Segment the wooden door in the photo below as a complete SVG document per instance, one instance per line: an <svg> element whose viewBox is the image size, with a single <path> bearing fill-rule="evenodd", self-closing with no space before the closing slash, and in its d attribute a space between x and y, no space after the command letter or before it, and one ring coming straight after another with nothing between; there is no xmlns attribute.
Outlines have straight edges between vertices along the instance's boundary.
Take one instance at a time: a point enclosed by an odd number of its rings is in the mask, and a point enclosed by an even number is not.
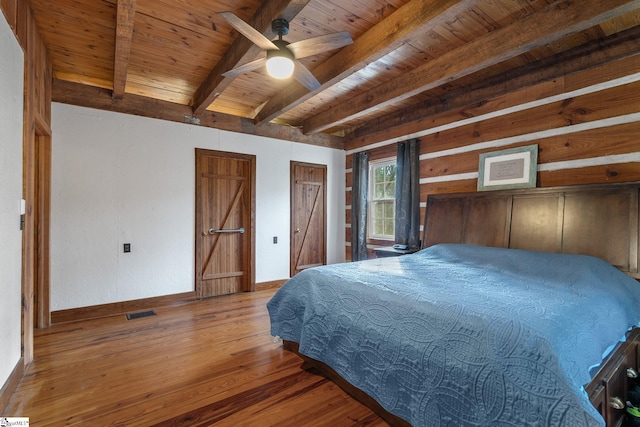
<svg viewBox="0 0 640 427"><path fill-rule="evenodd" d="M253 290L255 285L254 249L255 193L255 156L206 150L196 149L196 235L195 256L196 296L200 298Z"/></svg>
<svg viewBox="0 0 640 427"><path fill-rule="evenodd" d="M291 246L290 275L293 276L303 269L326 264L326 165L320 165L295 162L291 162Z"/></svg>

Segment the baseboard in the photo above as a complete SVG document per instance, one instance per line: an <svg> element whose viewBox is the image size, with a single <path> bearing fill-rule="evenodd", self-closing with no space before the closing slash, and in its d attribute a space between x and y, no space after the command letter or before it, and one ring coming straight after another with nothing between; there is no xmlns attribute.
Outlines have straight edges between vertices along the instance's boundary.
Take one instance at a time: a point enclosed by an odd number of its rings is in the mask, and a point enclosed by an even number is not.
<svg viewBox="0 0 640 427"><path fill-rule="evenodd" d="M0 390L0 413L4 416L21 416L21 414L6 414L5 411L11 397L15 391L19 383L23 376L24 372L24 362L23 358L20 358L17 363L12 372L3 386Z"/></svg>
<svg viewBox="0 0 640 427"><path fill-rule="evenodd" d="M196 301L195 292L187 292L176 294L112 303L61 310L51 312L51 324L55 324L120 315L131 312L150 309L157 307L174 305ZM279 287L287 281L287 279L266 282L256 283L255 288L256 291L264 290Z"/></svg>
<svg viewBox="0 0 640 427"><path fill-rule="evenodd" d="M51 312L51 324L62 323L99 318L123 314L136 311L145 310L157 307L174 305L192 302L196 301L195 291L182 293L120 302L68 309Z"/></svg>
<svg viewBox="0 0 640 427"><path fill-rule="evenodd" d="M275 288L282 286L288 279L283 279L285 280L279 280L266 282L256 283L255 286L255 290L258 291Z"/></svg>

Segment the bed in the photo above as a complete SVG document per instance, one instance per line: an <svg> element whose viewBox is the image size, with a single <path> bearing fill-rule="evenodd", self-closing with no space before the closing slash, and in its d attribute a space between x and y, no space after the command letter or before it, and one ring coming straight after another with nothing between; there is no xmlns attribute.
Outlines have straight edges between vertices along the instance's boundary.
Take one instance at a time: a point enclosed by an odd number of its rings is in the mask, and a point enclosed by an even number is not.
<svg viewBox="0 0 640 427"><path fill-rule="evenodd" d="M624 410L611 408L625 399L627 368L637 368L637 325L640 318L640 286L635 279L638 275L638 184L568 187L517 191L429 196L427 203L423 243L424 249L412 255L325 266L306 270L287 281L268 304L272 334L283 338L285 347L298 352L303 358L381 414L391 424L421 426L591 426L616 425L623 421Z"/></svg>

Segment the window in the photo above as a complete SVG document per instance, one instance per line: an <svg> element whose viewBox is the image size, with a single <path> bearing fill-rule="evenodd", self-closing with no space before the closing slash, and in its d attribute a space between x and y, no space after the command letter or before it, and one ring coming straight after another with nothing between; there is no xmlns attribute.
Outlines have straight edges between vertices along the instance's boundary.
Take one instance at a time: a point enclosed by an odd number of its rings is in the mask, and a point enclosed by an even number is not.
<svg viewBox="0 0 640 427"><path fill-rule="evenodd" d="M369 178L368 230L368 237L376 239L383 239L394 240L395 232L395 203L396 181L396 159L370 163Z"/></svg>

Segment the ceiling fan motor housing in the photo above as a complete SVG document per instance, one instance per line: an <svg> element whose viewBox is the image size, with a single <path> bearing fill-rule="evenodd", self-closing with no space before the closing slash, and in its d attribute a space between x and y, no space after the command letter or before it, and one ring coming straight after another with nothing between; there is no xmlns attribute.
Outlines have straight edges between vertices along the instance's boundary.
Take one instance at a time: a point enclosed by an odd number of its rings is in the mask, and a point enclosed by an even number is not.
<svg viewBox="0 0 640 427"><path fill-rule="evenodd" d="M289 23L286 19L282 18L279 18L272 21L272 30L273 32L281 37L288 34L289 30Z"/></svg>
<svg viewBox="0 0 640 427"><path fill-rule="evenodd" d="M295 59L293 53L286 46L290 44L283 40L274 40L273 42L278 48L278 50L267 50L267 58L275 56L286 57L292 60Z"/></svg>

